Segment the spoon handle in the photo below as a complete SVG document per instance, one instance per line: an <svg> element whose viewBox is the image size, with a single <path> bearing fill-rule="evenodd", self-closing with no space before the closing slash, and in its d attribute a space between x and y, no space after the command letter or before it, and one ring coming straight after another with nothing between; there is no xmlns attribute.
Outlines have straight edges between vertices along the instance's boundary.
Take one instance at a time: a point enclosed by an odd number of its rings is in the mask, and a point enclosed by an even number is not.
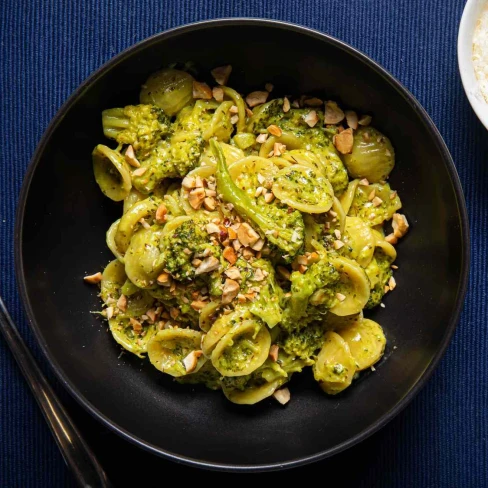
<svg viewBox="0 0 488 488"><path fill-rule="evenodd" d="M80 487L87 488L107 488L111 486L102 467L76 427L53 390L48 383L32 355L21 337L6 308L0 296L0 328L42 412L51 430L66 463L71 469Z"/></svg>

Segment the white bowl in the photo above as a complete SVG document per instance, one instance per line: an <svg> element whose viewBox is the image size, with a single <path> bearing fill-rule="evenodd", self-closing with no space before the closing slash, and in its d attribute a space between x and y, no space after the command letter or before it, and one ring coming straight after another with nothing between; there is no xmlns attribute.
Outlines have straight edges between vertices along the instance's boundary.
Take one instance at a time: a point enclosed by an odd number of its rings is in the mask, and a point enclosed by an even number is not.
<svg viewBox="0 0 488 488"><path fill-rule="evenodd" d="M463 85L467 96L474 111L482 123L488 130L488 103L481 92L479 83L476 77L472 59L473 49L473 36L477 22L483 10L488 7L488 0L468 0L463 12L458 34L458 58L459 68Z"/></svg>

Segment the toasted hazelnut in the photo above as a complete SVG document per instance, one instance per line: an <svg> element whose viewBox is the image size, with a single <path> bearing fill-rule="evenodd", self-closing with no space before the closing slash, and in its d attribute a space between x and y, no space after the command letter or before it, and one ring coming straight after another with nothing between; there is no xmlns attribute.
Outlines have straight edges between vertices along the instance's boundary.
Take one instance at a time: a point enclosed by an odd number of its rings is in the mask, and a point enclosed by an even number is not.
<svg viewBox="0 0 488 488"><path fill-rule="evenodd" d="M197 350L189 353L183 360L186 372L189 373L193 372L195 370L198 363L198 359L204 354L201 350Z"/></svg>
<svg viewBox="0 0 488 488"><path fill-rule="evenodd" d="M107 307L106 312L106 316L109 321L113 316L114 314L114 307L110 306L111 307Z"/></svg>
<svg viewBox="0 0 488 488"><path fill-rule="evenodd" d="M102 273L100 272L95 273L95 274L87 276L84 277L84 281L91 284L96 284L102 281Z"/></svg>
<svg viewBox="0 0 488 488"><path fill-rule="evenodd" d="M219 267L220 263L218 259L212 256L208 256L210 257L205 258L195 271L195 275L199 275L205 273L207 273L213 271Z"/></svg>
<svg viewBox="0 0 488 488"><path fill-rule="evenodd" d="M273 394L273 396L280 404L284 405L289 402L291 397L289 389L285 387L275 391Z"/></svg>
<svg viewBox="0 0 488 488"><path fill-rule="evenodd" d="M282 266L278 266L277 269L278 273L284 278L287 280L290 280L291 276L291 275L290 271L286 268Z"/></svg>
<svg viewBox="0 0 488 488"><path fill-rule="evenodd" d="M224 98L224 93L221 87L214 87L212 90L212 94L214 99L219 102L222 102Z"/></svg>
<svg viewBox="0 0 488 488"><path fill-rule="evenodd" d="M270 134L265 133L258 135L256 138L256 142L261 144L264 143L267 139L269 135Z"/></svg>
<svg viewBox="0 0 488 488"><path fill-rule="evenodd" d="M370 183L369 182L367 178L364 178L360 180L358 184L362 186L369 186Z"/></svg>
<svg viewBox="0 0 488 488"><path fill-rule="evenodd" d="M267 127L268 132L274 136L279 137L281 137L282 133L282 129L277 126L272 124L273 125L271 125Z"/></svg>
<svg viewBox="0 0 488 488"><path fill-rule="evenodd" d="M180 314L180 310L174 307L170 308L170 314L171 318L175 320Z"/></svg>
<svg viewBox="0 0 488 488"><path fill-rule="evenodd" d="M193 98L196 99L211 99L212 97L212 91L209 86L205 83L197 82L198 81L193 81Z"/></svg>
<svg viewBox="0 0 488 488"><path fill-rule="evenodd" d="M343 242L340 240L335 240L333 244L334 249L338 250L344 246L344 242Z"/></svg>
<svg viewBox="0 0 488 488"><path fill-rule="evenodd" d="M373 189L370 193L368 197L368 200L371 201L375 198L376 194L375 196L375 189Z"/></svg>
<svg viewBox="0 0 488 488"><path fill-rule="evenodd" d="M136 334L140 334L142 332L143 328L141 322L133 318L130 318L130 323L133 329Z"/></svg>
<svg viewBox="0 0 488 488"><path fill-rule="evenodd" d="M157 223L162 223L166 222L167 214L167 208L165 204L161 203L156 210L155 219Z"/></svg>
<svg viewBox="0 0 488 488"><path fill-rule="evenodd" d="M298 271L302 274L303 274L307 271L308 267L305 265L300 264L298 267Z"/></svg>
<svg viewBox="0 0 488 488"><path fill-rule="evenodd" d="M232 105L229 110L230 113L234 114L238 114L239 109L238 108L236 105Z"/></svg>
<svg viewBox="0 0 488 488"><path fill-rule="evenodd" d="M274 88L274 85L270 83L266 83L265 86L266 91L268 92L272 92Z"/></svg>
<svg viewBox="0 0 488 488"><path fill-rule="evenodd" d="M196 181L194 177L192 177L186 176L182 181L182 187L188 190L190 190L196 187Z"/></svg>
<svg viewBox="0 0 488 488"><path fill-rule="evenodd" d="M145 167L139 167L139 168L133 171L132 174L134 176L138 177L143 175L147 170L147 168Z"/></svg>
<svg viewBox="0 0 488 488"><path fill-rule="evenodd" d="M272 344L269 351L269 358L274 362L276 362L278 358L279 348L279 346L275 344Z"/></svg>
<svg viewBox="0 0 488 488"><path fill-rule="evenodd" d="M364 115L358 120L358 124L363 126L367 126L371 123L372 117L368 115Z"/></svg>
<svg viewBox="0 0 488 488"><path fill-rule="evenodd" d="M400 238L402 237L408 232L409 226L408 222L406 218L403 214L394 213L392 223L393 233L396 238Z"/></svg>
<svg viewBox="0 0 488 488"><path fill-rule="evenodd" d="M290 102L288 98L286 97L284 97L283 106L283 112L285 113L289 112L290 108Z"/></svg>
<svg viewBox="0 0 488 488"><path fill-rule="evenodd" d="M357 113L351 110L349 110L345 112L345 113L347 125L352 129L355 130L358 128L358 118Z"/></svg>
<svg viewBox="0 0 488 488"><path fill-rule="evenodd" d="M275 142L273 148L272 155L277 157L282 155L285 151L286 149L286 145L283 144L278 142Z"/></svg>
<svg viewBox="0 0 488 488"><path fill-rule="evenodd" d="M122 293L117 301L117 308L118 308L123 312L125 312L127 308L127 297L123 294Z"/></svg>
<svg viewBox="0 0 488 488"><path fill-rule="evenodd" d="M234 267L230 267L225 271L225 275L229 278L235 280L242 279L242 276L238 268Z"/></svg>
<svg viewBox="0 0 488 488"><path fill-rule="evenodd" d="M351 128L345 130L338 134L334 135L333 142L338 151L343 154L348 154L352 152L353 144L353 133Z"/></svg>
<svg viewBox="0 0 488 488"><path fill-rule="evenodd" d="M217 224L210 222L212 223L208 223L205 227L207 233L209 234L220 233L220 228Z"/></svg>
<svg viewBox="0 0 488 488"><path fill-rule="evenodd" d="M157 278L157 280L156 280L159 285L165 286L169 286L172 284L173 280L170 274L166 272L162 272Z"/></svg>
<svg viewBox="0 0 488 488"><path fill-rule="evenodd" d="M308 259L307 257L303 255L299 255L298 257L297 255L296 261L300 266L300 264L304 265L308 265Z"/></svg>
<svg viewBox="0 0 488 488"><path fill-rule="evenodd" d="M237 256L233 248L229 246L226 246L223 252L223 256L227 261L233 265L237 260Z"/></svg>
<svg viewBox="0 0 488 488"><path fill-rule="evenodd" d="M346 298L346 296L344 294L340 293L336 293L336 298L341 302L345 300Z"/></svg>
<svg viewBox="0 0 488 488"><path fill-rule="evenodd" d="M308 263L310 264L317 263L320 259L320 257L318 253L316 252L312 252L308 258Z"/></svg>
<svg viewBox="0 0 488 488"><path fill-rule="evenodd" d="M252 278L252 280L257 281L263 281L265 278L265 276L262 269L258 268L256 270L255 268L254 274Z"/></svg>
<svg viewBox="0 0 488 488"><path fill-rule="evenodd" d="M230 118L231 125L232 123L233 125L237 124L238 120L239 120L239 116L237 115L235 115Z"/></svg>
<svg viewBox="0 0 488 488"><path fill-rule="evenodd" d="M232 240L237 238L237 232L232 228L231 227L227 228L227 230L229 239L231 239Z"/></svg>
<svg viewBox="0 0 488 488"><path fill-rule="evenodd" d="M264 240L260 238L254 245L250 246L254 251L260 251L263 249L264 245Z"/></svg>
<svg viewBox="0 0 488 488"><path fill-rule="evenodd" d="M380 198L376 196L372 199L372 203L374 207L376 207L380 206L383 202L384 201Z"/></svg>
<svg viewBox="0 0 488 488"><path fill-rule="evenodd" d="M132 166L137 168L140 167L140 163L137 159L132 145L129 145L126 151L124 156L127 163Z"/></svg>
<svg viewBox="0 0 488 488"><path fill-rule="evenodd" d="M311 110L306 116L305 115L303 119L308 126L310 127L314 127L317 123L319 120L319 118L315 110Z"/></svg>
<svg viewBox="0 0 488 488"><path fill-rule="evenodd" d="M239 283L234 280L227 278L224 284L221 302L224 304L230 303L238 294L240 288Z"/></svg>
<svg viewBox="0 0 488 488"><path fill-rule="evenodd" d="M237 232L237 236L242 245L247 246L252 246L258 241L260 237L258 233L247 223L242 223Z"/></svg>
<svg viewBox="0 0 488 488"><path fill-rule="evenodd" d="M388 283L390 290L394 290L396 286L396 281L394 277L393 276L389 279Z"/></svg>
<svg viewBox="0 0 488 488"><path fill-rule="evenodd" d="M228 81L230 75L232 71L232 66L230 65L227 65L223 66L217 67L211 70L211 73L215 80L219 85L226 85Z"/></svg>
<svg viewBox="0 0 488 488"><path fill-rule="evenodd" d="M193 300L190 305L194 310L198 311L203 309L207 304L207 302L200 300Z"/></svg>
<svg viewBox="0 0 488 488"><path fill-rule="evenodd" d="M212 197L205 197L203 203L203 205L206 210L211 211L215 210L217 204L215 199Z"/></svg>
<svg viewBox="0 0 488 488"><path fill-rule="evenodd" d="M189 197L188 200L190 205L196 210L200 208L205 198L205 190L202 188L195 188L189 193Z"/></svg>
<svg viewBox="0 0 488 488"><path fill-rule="evenodd" d="M245 247L242 251L242 256L244 259L249 260L254 257L254 254L250 247Z"/></svg>
<svg viewBox="0 0 488 488"><path fill-rule="evenodd" d="M324 124L331 125L337 124L343 120L345 116L344 112L339 108L336 102L331 101L327 101L325 105Z"/></svg>
<svg viewBox="0 0 488 488"><path fill-rule="evenodd" d="M248 106L252 108L256 106L266 102L269 94L267 91L254 91L247 95L246 99L245 99Z"/></svg>
<svg viewBox="0 0 488 488"><path fill-rule="evenodd" d="M266 203L271 203L274 199L275 197L273 193L272 192L268 192L264 195L264 199Z"/></svg>

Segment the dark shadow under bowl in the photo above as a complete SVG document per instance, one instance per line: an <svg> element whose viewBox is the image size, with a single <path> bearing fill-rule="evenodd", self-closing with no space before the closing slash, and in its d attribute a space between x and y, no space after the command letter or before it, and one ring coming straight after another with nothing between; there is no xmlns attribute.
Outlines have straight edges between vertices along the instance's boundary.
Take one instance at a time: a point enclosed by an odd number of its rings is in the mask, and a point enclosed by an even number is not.
<svg viewBox="0 0 488 488"><path fill-rule="evenodd" d="M200 23L165 32L140 43L114 58L87 80L63 106L43 136L26 175L18 211L16 238L17 275L22 295L35 335L58 377L75 398L98 419L124 437L145 448L172 459L206 467L239 470L261 470L295 466L337 453L375 432L401 410L427 380L446 347L457 322L466 288L469 256L469 242L466 211L460 183L447 148L425 111L399 83L371 60L337 40L306 28L270 21L232 19ZM251 408L230 404L220 392L177 385L144 361L121 352L98 316L90 313L101 308L96 289L83 284L82 276L102 269L112 257L105 245L105 233L122 209L102 195L92 176L91 151L96 144L104 142L100 118L102 109L138 102L139 87L150 73L169 63L193 61L205 76L211 68L227 63L234 65L230 85L245 93L273 82L277 94L316 94L373 116L375 125L391 139L398 156L390 183L401 195L412 230L399 245L397 289L385 298L386 309L379 308L370 315L384 327L388 341L385 357L374 372L367 373L341 396L327 398L307 374L298 375L291 383L292 401L284 408L271 399Z"/></svg>

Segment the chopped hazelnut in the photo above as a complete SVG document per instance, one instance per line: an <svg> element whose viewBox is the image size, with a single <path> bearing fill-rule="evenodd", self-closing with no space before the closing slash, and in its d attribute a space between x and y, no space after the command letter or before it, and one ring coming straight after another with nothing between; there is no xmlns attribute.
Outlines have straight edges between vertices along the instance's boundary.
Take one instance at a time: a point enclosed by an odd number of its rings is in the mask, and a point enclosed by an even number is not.
<svg viewBox="0 0 488 488"><path fill-rule="evenodd" d="M232 71L232 66L230 65L227 65L223 66L217 67L211 70L211 73L215 80L219 85L226 85L228 81L230 75Z"/></svg>
<svg viewBox="0 0 488 488"><path fill-rule="evenodd" d="M233 248L229 246L226 246L223 252L223 256L227 261L233 265L237 260L237 256Z"/></svg>
<svg viewBox="0 0 488 488"><path fill-rule="evenodd" d="M225 304L229 303L236 297L238 293L240 288L239 283L234 280L227 278L224 284L224 286L222 292L222 303Z"/></svg>
<svg viewBox="0 0 488 488"><path fill-rule="evenodd" d="M220 263L218 259L212 256L208 256L210 257L205 258L195 271L195 275L199 275L205 273L207 273L213 271L219 267Z"/></svg>
<svg viewBox="0 0 488 488"><path fill-rule="evenodd" d="M196 351L193 351L188 354L183 360L186 372L189 373L193 372L195 370L198 363L198 359L203 355L203 352L200 350Z"/></svg>
<svg viewBox="0 0 488 488"><path fill-rule="evenodd" d="M282 129L277 126L272 124L273 125L271 125L267 127L268 132L274 136L279 137L281 137L282 133Z"/></svg>
<svg viewBox="0 0 488 488"><path fill-rule="evenodd" d="M193 98L196 99L211 99L212 97L212 91L209 86L205 83L197 82L198 81L193 81Z"/></svg>
<svg viewBox="0 0 488 488"><path fill-rule="evenodd" d="M276 362L278 358L279 348L279 346L275 344L274 344L270 347L269 354L269 358L274 362Z"/></svg>
<svg viewBox="0 0 488 488"><path fill-rule="evenodd" d="M103 273L99 272L92 275L86 276L84 277L84 281L91 284L95 284L99 283L102 279L102 274Z"/></svg>
<svg viewBox="0 0 488 488"><path fill-rule="evenodd" d="M283 108L283 112L285 113L289 112L290 108L290 102L288 98L286 97L284 97Z"/></svg>
<svg viewBox="0 0 488 488"><path fill-rule="evenodd" d="M351 110L349 110L345 112L345 113L347 125L352 129L355 130L358 128L358 118L357 113Z"/></svg>
<svg viewBox="0 0 488 488"><path fill-rule="evenodd" d="M167 208L165 204L161 203L158 207L156 211L155 218L156 222L161 224L162 223L166 222L167 214Z"/></svg>
<svg viewBox="0 0 488 488"><path fill-rule="evenodd" d="M204 199L206 198L205 194L205 190L202 188L194 188L189 194L189 196L188 200L190 205L196 210L200 208L203 203Z"/></svg>
<svg viewBox="0 0 488 488"><path fill-rule="evenodd" d="M331 125L337 124L343 120L345 115L343 111L339 108L336 102L331 101L327 101L325 105L324 124Z"/></svg>
<svg viewBox="0 0 488 488"><path fill-rule="evenodd" d="M129 145L126 151L124 156L127 163L132 166L137 168L141 166L135 155L135 153L132 145Z"/></svg>
<svg viewBox="0 0 488 488"><path fill-rule="evenodd" d="M291 397L289 389L285 387L275 391L273 394L273 396L280 404L284 405L290 401L290 397Z"/></svg>
<svg viewBox="0 0 488 488"><path fill-rule="evenodd" d="M224 93L221 87L214 87L212 90L212 94L214 99L219 102L222 102L224 98Z"/></svg>
<svg viewBox="0 0 488 488"><path fill-rule="evenodd" d="M343 154L348 154L352 152L353 144L353 133L351 128L345 130L338 134L334 135L333 142L338 151Z"/></svg>
<svg viewBox="0 0 488 488"><path fill-rule="evenodd" d="M260 237L258 233L247 223L242 223L237 232L237 236L242 245L247 246L252 246L258 241Z"/></svg>
<svg viewBox="0 0 488 488"><path fill-rule="evenodd" d="M246 100L247 105L252 108L256 106L266 102L269 94L267 91L254 91L247 95Z"/></svg>

